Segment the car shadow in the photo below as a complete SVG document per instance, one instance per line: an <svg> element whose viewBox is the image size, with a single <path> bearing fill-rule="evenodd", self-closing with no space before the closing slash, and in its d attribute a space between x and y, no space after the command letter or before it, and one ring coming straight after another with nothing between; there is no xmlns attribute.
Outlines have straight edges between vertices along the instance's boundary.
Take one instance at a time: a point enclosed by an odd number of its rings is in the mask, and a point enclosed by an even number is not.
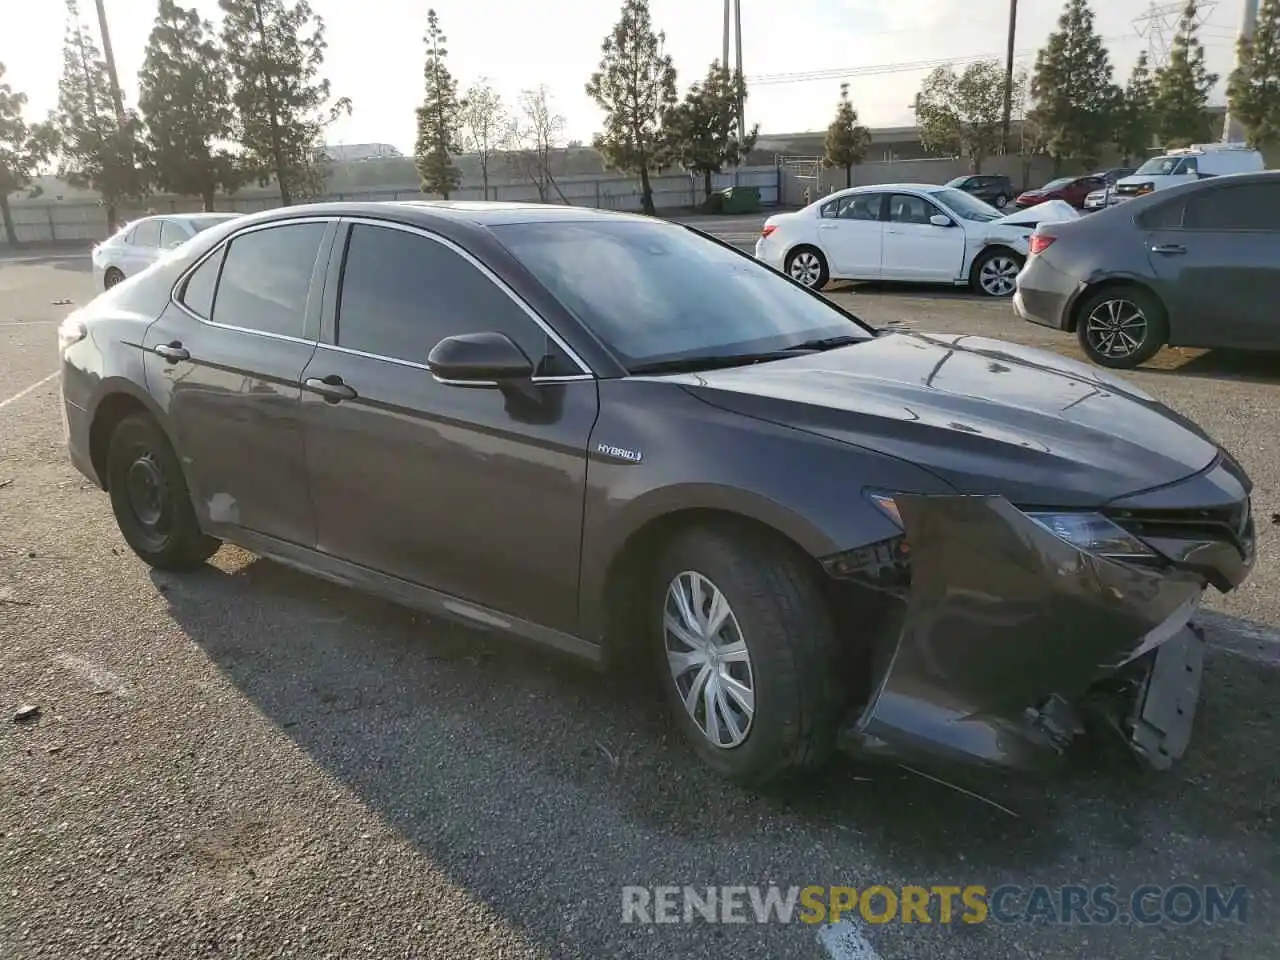
<svg viewBox="0 0 1280 960"><path fill-rule="evenodd" d="M825 293L846 292L905 298L940 300L959 300L991 303L1008 308L1009 303L1008 299L997 299L977 294L966 288L942 284L929 284L882 281L834 281L825 288Z"/></svg>
<svg viewBox="0 0 1280 960"><path fill-rule="evenodd" d="M1257 352L1221 349L1203 351L1175 348L1162 351L1153 359L1138 369L1142 372L1213 379L1226 379L1244 382L1273 383L1280 382L1280 352Z"/></svg>
<svg viewBox="0 0 1280 960"><path fill-rule="evenodd" d="M1096 847L1157 850L1170 830L1217 838L1242 830L1276 840L1275 798L1270 771L1280 743L1280 724L1240 730L1233 703L1274 704L1280 691L1276 674L1217 655L1212 661L1205 708L1190 757L1174 774L1141 775L1126 758L1092 754L1048 780L1004 780L983 800L900 768L839 758L817 777L755 793L727 786L700 766L680 740L653 681L640 675L605 674L498 636L450 625L226 548L212 565L192 576L151 573L175 620L239 691L318 765L461 886L482 896L494 910L530 932L546 925L524 894L532 865L554 864L556 882L590 894L599 909L615 914L619 887L632 883L854 882L855 875L875 874L875 882L928 883L925 878L972 876L1018 882L1066 869L1078 881ZM613 955L618 945L586 926L576 947L586 956ZM797 858L805 863L804 875L792 875Z"/></svg>

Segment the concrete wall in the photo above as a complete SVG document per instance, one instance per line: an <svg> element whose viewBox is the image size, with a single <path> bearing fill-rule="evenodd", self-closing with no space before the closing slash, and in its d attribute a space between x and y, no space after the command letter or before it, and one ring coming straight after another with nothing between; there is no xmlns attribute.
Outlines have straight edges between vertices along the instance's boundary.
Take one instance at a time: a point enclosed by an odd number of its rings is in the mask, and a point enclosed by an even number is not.
<svg viewBox="0 0 1280 960"><path fill-rule="evenodd" d="M81 197L50 199L43 197L32 200L12 199L11 206L19 243L86 242L101 240L107 235L106 211L98 201ZM638 180L623 176L570 177L558 178L549 189L549 202L627 211L641 210L641 186ZM415 181L389 186L363 185L349 178L329 180L330 192L320 199L338 201L378 201L439 199L421 192ZM703 201L702 179L680 174L651 177L655 206L661 211L693 208ZM714 190L736 185L758 187L764 205L779 204L780 170L770 167L742 169L713 177ZM124 220L150 213L193 212L201 210L200 200L187 197L153 196L139 205L122 208L117 214ZM279 193L272 190L246 190L231 196L217 197L216 209L249 213L279 206ZM490 200L539 201L539 193L535 184L505 182L490 185ZM482 186L474 183L450 195L455 200L483 200ZM0 249L8 242L0 228Z"/></svg>

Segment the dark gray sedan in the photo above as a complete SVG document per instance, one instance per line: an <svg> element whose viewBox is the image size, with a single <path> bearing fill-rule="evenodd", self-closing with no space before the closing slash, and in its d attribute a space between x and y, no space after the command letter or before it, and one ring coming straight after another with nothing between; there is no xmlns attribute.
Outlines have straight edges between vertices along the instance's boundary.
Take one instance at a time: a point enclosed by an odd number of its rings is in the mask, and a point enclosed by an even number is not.
<svg viewBox="0 0 1280 960"><path fill-rule="evenodd" d="M1026 320L1077 334L1084 353L1098 365L1128 369L1149 360L1162 346L1280 350L1280 171L1208 178L1129 200L1077 221L1041 225L1030 240L1030 255L1017 279L1013 308Z"/></svg>
<svg viewBox="0 0 1280 960"><path fill-rule="evenodd" d="M1152 765L1165 766L1185 749L1198 696L1203 641L1189 624L1206 587L1230 591L1249 574L1255 548L1247 476L1209 436L1126 383L1061 357L978 338L880 332L749 256L685 227L651 219L537 204L324 204L268 212L216 227L70 316L59 330L63 401L71 462L107 492L124 539L147 564L166 569L197 568L225 542L440 615L544 644L594 663L621 660L654 666L687 739L714 770L751 783L820 764L839 743L874 753L1023 768L1057 759L1095 714Z"/></svg>

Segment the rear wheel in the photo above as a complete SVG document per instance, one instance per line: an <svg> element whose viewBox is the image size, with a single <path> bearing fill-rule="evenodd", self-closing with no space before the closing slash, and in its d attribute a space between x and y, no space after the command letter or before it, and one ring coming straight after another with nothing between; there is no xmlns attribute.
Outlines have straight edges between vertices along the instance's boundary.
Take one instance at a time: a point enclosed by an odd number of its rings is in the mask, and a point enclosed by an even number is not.
<svg viewBox="0 0 1280 960"><path fill-rule="evenodd" d="M1127 369L1141 365L1155 355L1168 339L1167 319L1163 307L1156 297L1141 287L1125 285L1109 287L1087 297L1078 310L1077 336L1083 352L1095 363L1108 368Z"/></svg>
<svg viewBox="0 0 1280 960"><path fill-rule="evenodd" d="M999 248L982 253L975 262L971 273L971 285L975 292L994 298L1004 298L1012 295L1016 287L1015 280L1024 263L1024 259L1012 251L1004 248Z"/></svg>
<svg viewBox="0 0 1280 960"><path fill-rule="evenodd" d="M993 201L994 206L999 209L1004 209L1010 201L1010 197L1002 193L996 196Z"/></svg>
<svg viewBox="0 0 1280 960"><path fill-rule="evenodd" d="M820 765L831 754L849 691L841 679L839 646L827 602L812 573L782 544L766 536L702 526L677 536L666 548L655 567L648 615L658 642L655 647L665 663L660 672L670 706L688 741L703 761L720 775L741 783L758 784Z"/></svg>
<svg viewBox="0 0 1280 960"><path fill-rule="evenodd" d="M152 417L142 412L123 418L113 432L107 454L107 474L110 499L118 525L126 541L138 556L153 567L169 570L184 570L198 567L218 549L220 543L217 539L204 535L200 529L180 465L164 433Z"/></svg>
<svg viewBox="0 0 1280 960"><path fill-rule="evenodd" d="M787 275L808 288L820 290L826 285L830 277L828 265L821 251L813 247L804 246L794 250L788 255L785 266Z"/></svg>
<svg viewBox="0 0 1280 960"><path fill-rule="evenodd" d="M105 271L103 279L104 289L109 289L116 285L125 279L124 275L118 268L110 267Z"/></svg>

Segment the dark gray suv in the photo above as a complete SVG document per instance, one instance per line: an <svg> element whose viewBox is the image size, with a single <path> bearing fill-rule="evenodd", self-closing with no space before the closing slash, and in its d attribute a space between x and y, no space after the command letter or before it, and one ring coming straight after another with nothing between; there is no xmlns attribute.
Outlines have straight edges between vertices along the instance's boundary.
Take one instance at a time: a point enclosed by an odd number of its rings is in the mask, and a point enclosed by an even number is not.
<svg viewBox="0 0 1280 960"><path fill-rule="evenodd" d="M1003 209L1019 194L1014 189L1009 177L1001 175L971 175L953 178L946 186L957 188L999 209Z"/></svg>
<svg viewBox="0 0 1280 960"><path fill-rule="evenodd" d="M1207 435L1121 380L1057 356L979 338L880 332L745 254L685 227L652 219L538 204L321 204L268 212L213 228L69 317L59 330L64 408L72 462L107 491L124 538L144 561L166 570L198 567L226 540L284 563L470 624L529 639L600 664L615 659L652 664L690 741L708 765L751 783L819 764L839 743L880 754L1024 767L1057 759L1098 710L1136 752L1162 767L1184 751L1198 696L1202 640L1189 624L1205 587L1232 590L1254 561L1248 477Z"/></svg>

